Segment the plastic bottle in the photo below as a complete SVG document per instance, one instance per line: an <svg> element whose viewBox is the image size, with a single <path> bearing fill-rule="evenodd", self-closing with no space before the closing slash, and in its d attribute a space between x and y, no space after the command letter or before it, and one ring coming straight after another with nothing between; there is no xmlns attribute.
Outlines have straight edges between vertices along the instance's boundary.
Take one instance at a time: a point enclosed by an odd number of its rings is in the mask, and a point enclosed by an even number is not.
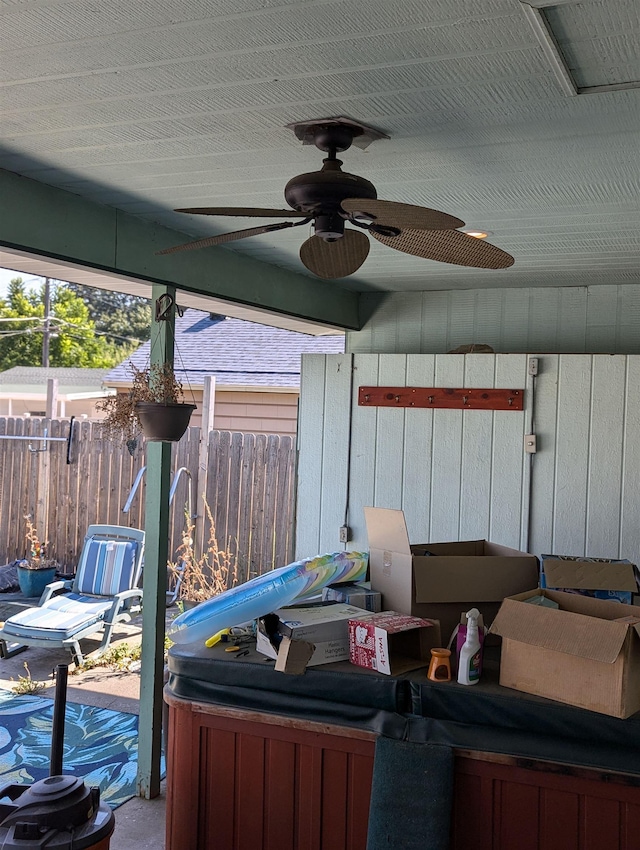
<svg viewBox="0 0 640 850"><path fill-rule="evenodd" d="M478 623L479 611L473 607L470 611L466 612L467 621L466 632L466 638L459 655L457 680L459 684L470 685L476 684L479 680L481 667L481 646L478 631Z"/></svg>

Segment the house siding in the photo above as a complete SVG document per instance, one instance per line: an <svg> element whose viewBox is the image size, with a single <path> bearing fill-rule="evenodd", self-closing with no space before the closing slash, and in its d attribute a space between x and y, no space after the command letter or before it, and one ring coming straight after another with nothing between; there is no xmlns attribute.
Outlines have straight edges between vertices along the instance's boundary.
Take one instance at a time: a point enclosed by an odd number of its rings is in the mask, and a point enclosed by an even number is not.
<svg viewBox="0 0 640 850"><path fill-rule="evenodd" d="M233 392L222 391L219 386L216 390L216 398L214 414L214 428L221 430L238 431L250 433L260 433L295 436L297 428L297 419L298 393Z"/></svg>
<svg viewBox="0 0 640 850"><path fill-rule="evenodd" d="M492 288L472 290L378 294L362 294L361 313L370 317L360 332L347 332L346 349L355 353L444 353L465 344L480 343L491 345L496 352L509 353L535 351L542 353L609 353L640 354L640 284L622 284L616 286L504 289Z"/></svg>
<svg viewBox="0 0 640 850"><path fill-rule="evenodd" d="M299 442L299 483L297 517L297 557L343 548L338 539L339 526L347 523L352 531L348 548L367 549L368 543L362 508L368 505L404 509L411 540L420 542L486 538L501 544L533 552L629 559L637 564L640 557L640 487L640 355L534 354L539 358L539 377L528 376L528 354L413 355L397 354L314 355L303 358ZM524 411L494 411L359 407L357 390L360 385L524 388ZM535 456L524 453L524 438L534 425L539 447Z"/></svg>

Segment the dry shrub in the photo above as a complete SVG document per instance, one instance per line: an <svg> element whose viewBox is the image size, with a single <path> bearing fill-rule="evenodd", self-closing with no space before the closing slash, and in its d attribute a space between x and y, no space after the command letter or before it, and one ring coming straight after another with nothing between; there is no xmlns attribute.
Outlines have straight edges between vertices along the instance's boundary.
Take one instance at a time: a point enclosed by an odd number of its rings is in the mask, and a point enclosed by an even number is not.
<svg viewBox="0 0 640 850"><path fill-rule="evenodd" d="M170 363L163 364L154 364L142 370L130 363L130 371L132 375L132 386L128 392L114 395L98 400L95 406L98 411L105 413L105 417L100 423L106 438L132 440L139 431L139 421L135 406L139 402L153 402L166 404L180 402L185 398L182 385L177 379Z"/></svg>
<svg viewBox="0 0 640 850"><path fill-rule="evenodd" d="M58 566L57 560L46 557L46 549L48 545L48 541L42 543L39 538L36 528L31 519L31 515L25 515L26 529L25 538L28 549L28 556L21 562L21 566L31 570L47 569L53 566Z"/></svg>
<svg viewBox="0 0 640 850"><path fill-rule="evenodd" d="M227 543L227 549L221 549L216 538L215 525L210 507L205 500L205 509L209 525L209 534L206 548L200 557L196 558L193 544L194 522L185 510L185 526L182 533L182 541L176 552L176 561L168 564L169 570L176 581L181 578L179 600L195 602L202 602L235 586L238 582L239 575L237 557L229 548L230 539Z"/></svg>

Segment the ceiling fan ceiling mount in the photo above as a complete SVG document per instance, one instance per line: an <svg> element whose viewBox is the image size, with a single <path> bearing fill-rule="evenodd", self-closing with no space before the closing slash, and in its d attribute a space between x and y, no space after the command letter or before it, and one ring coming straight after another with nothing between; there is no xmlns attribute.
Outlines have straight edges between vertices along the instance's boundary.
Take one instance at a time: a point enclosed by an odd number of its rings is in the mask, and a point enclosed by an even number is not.
<svg viewBox="0 0 640 850"><path fill-rule="evenodd" d="M313 128L313 138L315 146L319 149L330 154L334 158L336 153L344 151L351 147L355 136L362 135L357 128L342 124L337 124L317 125Z"/></svg>
<svg viewBox="0 0 640 850"><path fill-rule="evenodd" d="M315 119L287 124L287 128L292 130L300 141L306 145L314 144L322 150L329 151L328 140L342 140L343 147L336 147L337 151L345 150L353 144L363 150L367 148L373 141L390 138L387 134L375 128L344 116Z"/></svg>
<svg viewBox="0 0 640 850"><path fill-rule="evenodd" d="M367 231L379 242L398 251L436 261L487 269L507 268L513 264L514 258L500 249L457 230L465 223L456 217L433 209L377 199L376 187L367 178L341 171L342 162L335 155L355 145L363 149L375 139L389 138L386 134L344 117L316 120L287 125L304 144L312 144L328 154L321 169L293 177L285 186L284 195L290 209L230 207L183 208L175 211L197 215L302 219L294 222L286 221L220 234L162 250L160 255L191 249L208 247L314 222L314 234L303 243L299 255L305 267L321 278L334 279L350 275L359 269L369 253L370 242L366 234L344 226L349 224Z"/></svg>

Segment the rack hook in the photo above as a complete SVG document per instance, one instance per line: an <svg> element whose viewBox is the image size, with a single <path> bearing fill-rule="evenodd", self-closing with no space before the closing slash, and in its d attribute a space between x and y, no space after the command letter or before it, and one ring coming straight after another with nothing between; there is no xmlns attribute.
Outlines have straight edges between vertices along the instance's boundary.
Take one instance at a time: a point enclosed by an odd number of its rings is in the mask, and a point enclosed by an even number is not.
<svg viewBox="0 0 640 850"><path fill-rule="evenodd" d="M156 322L165 321L169 320L171 315L171 311L175 304L175 299L170 293L164 293L157 298L155 306L155 318Z"/></svg>

